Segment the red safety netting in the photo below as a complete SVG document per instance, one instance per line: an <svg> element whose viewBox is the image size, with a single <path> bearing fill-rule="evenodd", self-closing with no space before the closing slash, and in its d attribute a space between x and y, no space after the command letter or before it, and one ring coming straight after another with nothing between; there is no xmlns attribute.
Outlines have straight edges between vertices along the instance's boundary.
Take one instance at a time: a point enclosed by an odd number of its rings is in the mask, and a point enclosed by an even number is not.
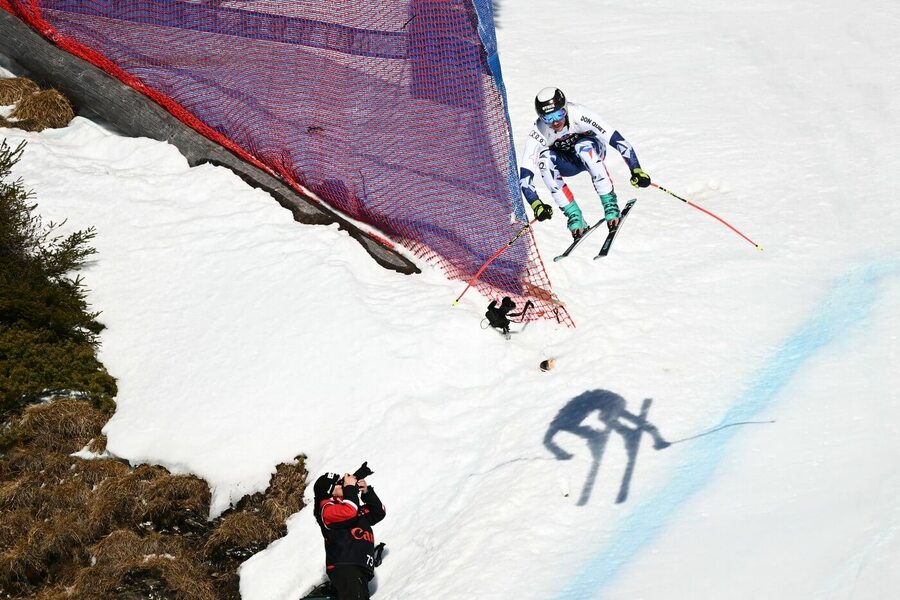
<svg viewBox="0 0 900 600"><path fill-rule="evenodd" d="M275 174L302 193L310 193L347 216L370 225L426 261L441 265L450 278L467 281L528 222L518 191L515 159L496 49L490 0L389 0L369 3L311 0L159 0L0 0L0 6L30 24L58 46L95 64L160 103L182 121L247 160ZM507 295L519 302L533 300L535 307L525 319L552 318L571 325L572 321L552 290L532 235L528 231L483 270L475 287L491 299ZM390 247L392 242L372 236Z"/></svg>

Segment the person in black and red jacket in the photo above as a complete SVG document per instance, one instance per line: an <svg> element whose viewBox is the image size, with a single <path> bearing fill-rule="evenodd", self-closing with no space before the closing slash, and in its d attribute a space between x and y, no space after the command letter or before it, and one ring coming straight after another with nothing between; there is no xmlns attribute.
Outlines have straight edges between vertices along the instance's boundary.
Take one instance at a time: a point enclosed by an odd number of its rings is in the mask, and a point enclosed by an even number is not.
<svg viewBox="0 0 900 600"><path fill-rule="evenodd" d="M359 480L353 475L347 473L342 477L334 473L327 473L318 478L314 484L315 506L314 513L323 536L326 554L326 570L338 600L366 600L370 599L368 583L374 576L375 556L374 536L372 527L385 517L385 509L373 488L368 486L364 478Z"/></svg>

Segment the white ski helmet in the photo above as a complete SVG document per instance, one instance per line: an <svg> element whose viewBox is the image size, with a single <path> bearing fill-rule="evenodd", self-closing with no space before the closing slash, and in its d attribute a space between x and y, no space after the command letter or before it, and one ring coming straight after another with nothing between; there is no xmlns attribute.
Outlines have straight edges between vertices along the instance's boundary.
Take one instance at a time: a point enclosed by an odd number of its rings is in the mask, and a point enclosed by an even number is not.
<svg viewBox="0 0 900 600"><path fill-rule="evenodd" d="M535 110L539 116L547 115L565 107L566 103L566 97L560 89L553 87L546 87L539 91L535 99Z"/></svg>

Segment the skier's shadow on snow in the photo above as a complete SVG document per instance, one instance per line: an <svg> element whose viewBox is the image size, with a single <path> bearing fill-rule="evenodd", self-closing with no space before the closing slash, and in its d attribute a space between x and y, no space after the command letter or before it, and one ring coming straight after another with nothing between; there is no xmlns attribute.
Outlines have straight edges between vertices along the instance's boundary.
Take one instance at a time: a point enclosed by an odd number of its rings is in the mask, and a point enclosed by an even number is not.
<svg viewBox="0 0 900 600"><path fill-rule="evenodd" d="M564 406L553 419L544 438L544 445L560 460L569 460L575 456L555 443L554 438L559 432L567 432L585 439L592 456L592 465L576 505L585 505L590 498L606 445L611 432L615 432L624 438L628 459L616 502L621 503L627 499L630 484L642 435L646 432L654 439L654 449L662 449L671 445L660 434L657 428L646 420L652 400L648 398L643 401L640 414L636 415L626 410L626 401L621 396L606 390L591 390L577 396ZM597 411L596 417L591 416Z"/></svg>

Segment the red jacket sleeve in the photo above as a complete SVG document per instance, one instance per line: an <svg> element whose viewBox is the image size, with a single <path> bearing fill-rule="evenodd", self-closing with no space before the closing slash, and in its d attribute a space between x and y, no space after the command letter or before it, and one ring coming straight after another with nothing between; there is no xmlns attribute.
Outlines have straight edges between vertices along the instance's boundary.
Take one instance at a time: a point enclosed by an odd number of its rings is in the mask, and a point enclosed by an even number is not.
<svg viewBox="0 0 900 600"><path fill-rule="evenodd" d="M322 507L321 516L324 526L328 528L356 518L358 514L358 506L347 500L340 501L336 500L328 500L326 504Z"/></svg>

